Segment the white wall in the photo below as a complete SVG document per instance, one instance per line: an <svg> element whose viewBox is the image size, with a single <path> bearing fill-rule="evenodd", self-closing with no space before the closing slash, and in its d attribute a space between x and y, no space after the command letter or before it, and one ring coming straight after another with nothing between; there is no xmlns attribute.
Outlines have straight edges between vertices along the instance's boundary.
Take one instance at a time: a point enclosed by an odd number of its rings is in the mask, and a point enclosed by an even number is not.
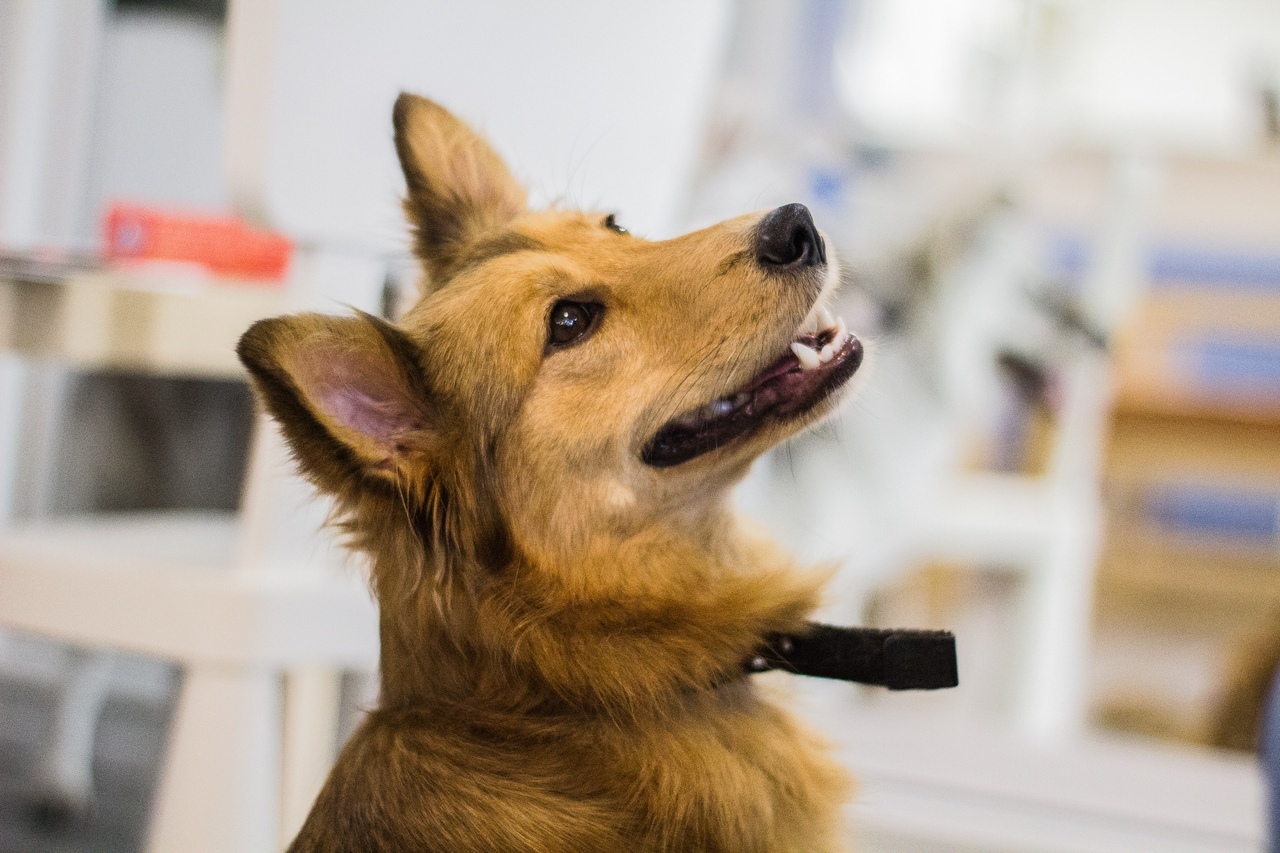
<svg viewBox="0 0 1280 853"><path fill-rule="evenodd" d="M115 15L107 23L104 37L100 95L91 160L90 200L83 225L94 233L103 208L113 200L133 200L182 209L229 210L230 200L222 169L224 132L223 27L213 20L195 15L128 12Z"/></svg>
<svg viewBox="0 0 1280 853"><path fill-rule="evenodd" d="M1280 6L1266 0L866 0L855 26L849 28L840 51L840 89L846 108L869 133L893 144L955 147L996 132L1090 144L1151 146L1194 151L1240 151L1260 137L1260 87L1280 80Z"/></svg>
<svg viewBox="0 0 1280 853"><path fill-rule="evenodd" d="M106 0L0 0L0 247L20 248L66 244L78 238L78 220L84 201L84 172L96 86L100 39L106 12Z"/></svg>
<svg viewBox="0 0 1280 853"><path fill-rule="evenodd" d="M232 124L228 155L238 208L307 241L353 244L382 252L405 246L405 230L398 200L404 189L391 140L391 107L403 88L437 99L482 130L528 184L534 204L560 200L567 205L618 211L623 222L640 234L665 235L674 232L701 141L701 132L730 20L727 0L648 0L638 3L567 0L470 0L466 3L419 0L233 0L229 13L230 57L237 78L231 82Z"/></svg>

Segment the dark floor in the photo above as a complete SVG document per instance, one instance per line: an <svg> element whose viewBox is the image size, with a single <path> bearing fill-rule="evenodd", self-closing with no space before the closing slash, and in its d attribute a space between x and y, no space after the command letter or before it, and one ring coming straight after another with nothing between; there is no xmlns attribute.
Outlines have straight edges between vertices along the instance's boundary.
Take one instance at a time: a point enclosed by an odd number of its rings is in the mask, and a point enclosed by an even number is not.
<svg viewBox="0 0 1280 853"><path fill-rule="evenodd" d="M94 762L96 802L86 819L56 820L43 813L32 782L35 760L49 734L54 695L49 687L28 682L0 679L0 853L121 853L143 849L147 811L157 779L171 707L170 702L114 697L107 700L97 732Z"/></svg>

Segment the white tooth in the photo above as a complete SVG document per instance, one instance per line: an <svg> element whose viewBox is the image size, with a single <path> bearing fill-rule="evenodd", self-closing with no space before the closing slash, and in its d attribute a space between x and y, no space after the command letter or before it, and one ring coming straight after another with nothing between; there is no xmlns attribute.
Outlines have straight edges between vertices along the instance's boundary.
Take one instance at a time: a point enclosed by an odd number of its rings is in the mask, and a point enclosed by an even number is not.
<svg viewBox="0 0 1280 853"><path fill-rule="evenodd" d="M745 392L740 392L733 397L731 402L734 409L740 408L750 401L751 395Z"/></svg>
<svg viewBox="0 0 1280 853"><path fill-rule="evenodd" d="M828 309L822 307L818 309L817 315L821 323L821 329L827 329L836 325L836 321Z"/></svg>
<svg viewBox="0 0 1280 853"><path fill-rule="evenodd" d="M842 317L837 319L835 336L832 339L831 344L838 349L843 345L848 334L845 322Z"/></svg>
<svg viewBox="0 0 1280 853"><path fill-rule="evenodd" d="M731 401L724 399L713 401L702 408L708 419L722 416L728 414L733 410L734 406Z"/></svg>
<svg viewBox="0 0 1280 853"><path fill-rule="evenodd" d="M834 355L835 350L832 344L828 342L821 350L818 354L818 358L820 362L825 363L830 361Z"/></svg>
<svg viewBox="0 0 1280 853"><path fill-rule="evenodd" d="M804 370L812 370L817 368L821 362L818 353L808 346L800 342L792 342L791 349L796 356Z"/></svg>

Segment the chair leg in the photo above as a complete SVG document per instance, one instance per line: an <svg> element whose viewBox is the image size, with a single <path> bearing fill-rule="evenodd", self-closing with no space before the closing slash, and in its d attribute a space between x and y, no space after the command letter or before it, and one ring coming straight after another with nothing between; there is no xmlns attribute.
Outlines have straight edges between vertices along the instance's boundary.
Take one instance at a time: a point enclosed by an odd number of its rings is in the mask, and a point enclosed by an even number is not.
<svg viewBox="0 0 1280 853"><path fill-rule="evenodd" d="M281 847L286 847L301 828L332 766L336 753L341 693L341 671L321 667L305 667L291 670L285 675L283 747Z"/></svg>
<svg viewBox="0 0 1280 853"><path fill-rule="evenodd" d="M186 671L172 727L166 761L150 827L148 849L154 853L219 853L226 851L261 853L280 850L281 678L277 671L261 668L252 669L209 664L190 666Z"/></svg>
<svg viewBox="0 0 1280 853"><path fill-rule="evenodd" d="M1027 640L1019 686L1019 706L1015 711L1019 729L1034 739L1061 739L1081 733L1087 721L1088 703L1087 679L1094 580L1102 544L1104 517L1099 480L1110 407L1111 382L1108 364L1100 354L1092 353L1077 358L1062 375L1059 437L1049 466L1058 503L1053 529L1043 557L1033 566L1028 586L1025 632Z"/></svg>
<svg viewBox="0 0 1280 853"><path fill-rule="evenodd" d="M92 765L96 728L109 688L115 660L109 653L82 649L71 649L68 675L60 690L53 718L51 738L36 773L38 796L36 807L40 812L53 819L73 818L88 811L93 801Z"/></svg>
<svg viewBox="0 0 1280 853"><path fill-rule="evenodd" d="M1100 539L1101 509L1081 501L1071 519L1059 520L1058 531L1044 558L1032 568L1024 589L1024 642L1015 691L1014 722L1023 735L1035 740L1048 741L1068 739L1083 732L1087 719L1088 703L1087 674L1090 640L1093 577Z"/></svg>

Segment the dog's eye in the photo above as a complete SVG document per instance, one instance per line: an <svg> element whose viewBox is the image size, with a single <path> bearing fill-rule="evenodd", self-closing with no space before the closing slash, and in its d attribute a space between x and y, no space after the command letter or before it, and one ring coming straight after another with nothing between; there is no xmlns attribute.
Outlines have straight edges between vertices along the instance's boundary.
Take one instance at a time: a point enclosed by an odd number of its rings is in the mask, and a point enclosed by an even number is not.
<svg viewBox="0 0 1280 853"><path fill-rule="evenodd" d="M630 233L629 231L618 223L614 214L608 214L604 222L604 227L616 233L625 235Z"/></svg>
<svg viewBox="0 0 1280 853"><path fill-rule="evenodd" d="M602 306L594 304L566 301L557 302L552 308L549 325L549 348L563 347L578 341L591 330Z"/></svg>

